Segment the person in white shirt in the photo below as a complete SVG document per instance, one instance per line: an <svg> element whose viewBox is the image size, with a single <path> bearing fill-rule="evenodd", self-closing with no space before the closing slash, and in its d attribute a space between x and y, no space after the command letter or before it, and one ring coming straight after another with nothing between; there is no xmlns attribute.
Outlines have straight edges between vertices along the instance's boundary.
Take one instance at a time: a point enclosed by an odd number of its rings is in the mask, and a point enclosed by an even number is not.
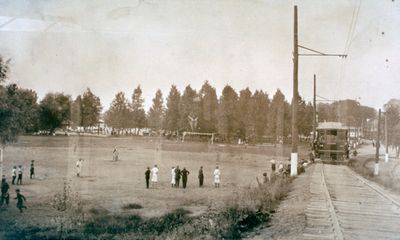
<svg viewBox="0 0 400 240"><path fill-rule="evenodd" d="M12 170L12 185L15 185L15 181L17 176L17 168L15 165Z"/></svg>
<svg viewBox="0 0 400 240"><path fill-rule="evenodd" d="M172 167L171 170L171 187L175 187L176 182L175 179L176 176L175 171L175 167Z"/></svg>
<svg viewBox="0 0 400 240"><path fill-rule="evenodd" d="M152 186L155 187L158 181L158 174L159 170L157 166L158 165L154 165L154 166L151 170L151 178Z"/></svg>
<svg viewBox="0 0 400 240"><path fill-rule="evenodd" d="M18 184L22 185L23 170L22 165L19 165L18 170L18 171L17 186Z"/></svg>
<svg viewBox="0 0 400 240"><path fill-rule="evenodd" d="M214 171L214 184L216 188L219 188L220 186L220 180L221 172L218 165L217 167L216 165L216 169Z"/></svg>
<svg viewBox="0 0 400 240"><path fill-rule="evenodd" d="M77 175L79 178L82 170L83 164L83 159L81 158L80 157L76 164L77 174Z"/></svg>

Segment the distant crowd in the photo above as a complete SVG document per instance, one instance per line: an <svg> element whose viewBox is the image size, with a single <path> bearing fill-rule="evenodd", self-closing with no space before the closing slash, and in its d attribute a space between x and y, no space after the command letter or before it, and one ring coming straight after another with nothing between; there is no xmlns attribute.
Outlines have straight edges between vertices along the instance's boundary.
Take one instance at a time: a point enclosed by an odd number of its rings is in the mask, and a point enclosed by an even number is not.
<svg viewBox="0 0 400 240"><path fill-rule="evenodd" d="M179 188L180 184L181 181L182 183L182 188L186 188L187 184L188 176L190 173L185 167L181 170L178 165L177 167L173 166L171 169L171 187ZM145 175L146 188L148 189L150 186L150 180L152 189L157 187L159 176L158 178L159 171L158 166L154 164L154 168L147 167L144 175ZM221 172L218 165L217 165L213 173L214 177L214 184L215 188L219 188L220 186L221 176ZM202 166L199 168L198 175L199 187L203 187L204 179L203 167Z"/></svg>

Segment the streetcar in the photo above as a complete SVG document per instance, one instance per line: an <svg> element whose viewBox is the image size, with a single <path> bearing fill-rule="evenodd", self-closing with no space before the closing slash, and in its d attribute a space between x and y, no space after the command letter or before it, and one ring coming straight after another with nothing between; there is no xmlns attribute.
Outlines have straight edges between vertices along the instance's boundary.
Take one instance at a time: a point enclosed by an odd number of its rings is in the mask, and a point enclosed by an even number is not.
<svg viewBox="0 0 400 240"><path fill-rule="evenodd" d="M317 131L317 138L316 145L315 149L316 157L321 159L322 161L337 162L342 162L347 160L349 156L349 129L340 122L323 122L318 124Z"/></svg>

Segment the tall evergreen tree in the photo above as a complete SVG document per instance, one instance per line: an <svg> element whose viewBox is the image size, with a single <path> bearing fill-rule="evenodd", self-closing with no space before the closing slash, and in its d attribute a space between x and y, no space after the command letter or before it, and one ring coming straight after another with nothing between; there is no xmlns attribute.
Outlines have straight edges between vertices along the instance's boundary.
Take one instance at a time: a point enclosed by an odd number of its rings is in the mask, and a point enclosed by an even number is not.
<svg viewBox="0 0 400 240"><path fill-rule="evenodd" d="M71 123L72 127L76 128L77 127L82 126L82 119L81 115L82 99L81 95L78 95L74 101L72 102L71 109Z"/></svg>
<svg viewBox="0 0 400 240"><path fill-rule="evenodd" d="M225 137L226 140L230 140L234 137L238 137L238 119L237 106L238 96L234 89L230 85L226 85L223 90L220 98L218 110L219 119L218 122L218 132Z"/></svg>
<svg viewBox="0 0 400 240"><path fill-rule="evenodd" d="M148 126L154 130L158 130L162 129L162 125L164 117L164 113L163 98L162 93L160 89L158 89L153 99L153 103L148 113Z"/></svg>
<svg viewBox="0 0 400 240"><path fill-rule="evenodd" d="M144 108L144 100L142 97L142 91L140 85L134 90L134 91L132 95L132 101L131 105L132 113L132 127L139 129L145 127L146 120L146 116Z"/></svg>
<svg viewBox="0 0 400 240"><path fill-rule="evenodd" d="M202 132L216 132L217 130L217 126L218 120L217 116L218 104L218 100L215 88L214 88L206 81L203 85L199 93L199 94L201 101L201 114L199 122L199 126Z"/></svg>
<svg viewBox="0 0 400 240"><path fill-rule="evenodd" d="M248 87L245 89L240 91L239 96L237 108L238 123L239 137L243 139L246 139L253 135L254 135L254 128L253 121L250 120L255 116L252 116L252 111L253 105L252 94Z"/></svg>
<svg viewBox="0 0 400 240"><path fill-rule="evenodd" d="M285 98L282 92L278 89L277 90L273 97L269 113L269 126L268 124L269 133L273 138L274 142L278 140L283 139L285 130Z"/></svg>
<svg viewBox="0 0 400 240"><path fill-rule="evenodd" d="M254 134L256 138L257 141L262 141L264 136L267 132L268 122L268 118L269 108L270 102L267 94L262 91L257 90L252 97L252 106L251 111L252 111L250 120L249 121L254 128Z"/></svg>
<svg viewBox="0 0 400 240"><path fill-rule="evenodd" d="M179 129L185 131L191 131L191 127L189 121L189 116L194 119L197 118L197 122L200 114L200 97L199 97L194 89L193 90L189 84L185 89L181 98L179 106L180 119L179 120ZM197 128L193 130L196 131Z"/></svg>
<svg viewBox="0 0 400 240"><path fill-rule="evenodd" d="M105 123L109 126L116 129L120 130L128 128L130 128L130 123L131 117L132 115L129 107L129 103L125 96L126 95L122 92L118 92L120 93L117 93L114 100L113 100L109 109L106 113L105 116Z"/></svg>
<svg viewBox="0 0 400 240"><path fill-rule="evenodd" d="M175 85L172 85L168 96L166 105L167 107L165 117L165 127L166 129L171 131L175 131L179 130L179 125L180 115L179 108L180 98L180 94L178 90Z"/></svg>
<svg viewBox="0 0 400 240"><path fill-rule="evenodd" d="M307 103L303 100L301 99L299 104L298 107L298 119L297 123L298 131L300 135L309 136L312 130L313 118L313 107L311 103Z"/></svg>

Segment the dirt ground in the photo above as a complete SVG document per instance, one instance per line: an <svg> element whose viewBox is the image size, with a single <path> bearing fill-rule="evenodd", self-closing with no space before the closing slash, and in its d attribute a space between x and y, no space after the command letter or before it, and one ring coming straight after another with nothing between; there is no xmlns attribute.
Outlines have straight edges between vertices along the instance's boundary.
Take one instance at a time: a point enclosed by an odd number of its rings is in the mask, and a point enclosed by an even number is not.
<svg viewBox="0 0 400 240"><path fill-rule="evenodd" d="M270 160L275 159L287 163L291 148L283 146L246 146L201 143L197 142L187 142L183 143L155 138L140 137L134 138L66 137L25 136L20 138L18 142L6 148L4 158L4 172L10 184L11 168L15 165L24 165L24 176L23 185L19 186L11 186L10 193L14 198L16 187L20 188L22 193L26 196L28 209L24 214L32 217L24 220L45 222L46 216L51 217L54 213L50 205L54 195L62 190L64 181L70 182L73 192L77 192L84 201L86 209L94 208L121 214L123 205L133 203L142 205L143 209L127 210L145 216L158 216L179 207L183 207L196 214L202 213L209 208L217 208L222 205L230 198L244 189L256 186L255 176L261 177L262 173L270 171ZM187 189L176 189L170 187L170 168L177 165L187 168L190 172ZM147 166L152 166L158 164L160 171L159 175L160 181L156 189L145 189L144 172ZM213 178L212 174L217 162L222 172L220 189L215 189L212 184ZM7 216L16 216L17 221L23 219L17 211L13 200L7 210ZM75 165L78 158L84 158L82 178L76 177ZM204 188L198 188L197 171L201 165L204 169ZM29 180L29 164L33 158L35 162L36 179ZM119 162L111 161L114 145L119 149ZM300 158L305 157L306 147L300 149Z"/></svg>
<svg viewBox="0 0 400 240"><path fill-rule="evenodd" d="M375 162L375 158L376 148L374 148L370 142L365 143L358 151L359 153L356 160L362 162L367 169L369 169L371 176L367 176L370 180L374 181L383 186L395 192L400 193L400 159L395 157L395 150L389 147L389 161L385 163L385 148L383 145L380 149L379 164L379 176L372 176L374 170Z"/></svg>
<svg viewBox="0 0 400 240"><path fill-rule="evenodd" d="M306 219L305 210L311 197L310 188L311 176L315 165L311 165L306 168L306 172L298 176L292 183L292 189L288 196L282 201L273 217L269 227L257 230L245 238L251 240L275 239L290 240L301 239L302 233L306 225Z"/></svg>

